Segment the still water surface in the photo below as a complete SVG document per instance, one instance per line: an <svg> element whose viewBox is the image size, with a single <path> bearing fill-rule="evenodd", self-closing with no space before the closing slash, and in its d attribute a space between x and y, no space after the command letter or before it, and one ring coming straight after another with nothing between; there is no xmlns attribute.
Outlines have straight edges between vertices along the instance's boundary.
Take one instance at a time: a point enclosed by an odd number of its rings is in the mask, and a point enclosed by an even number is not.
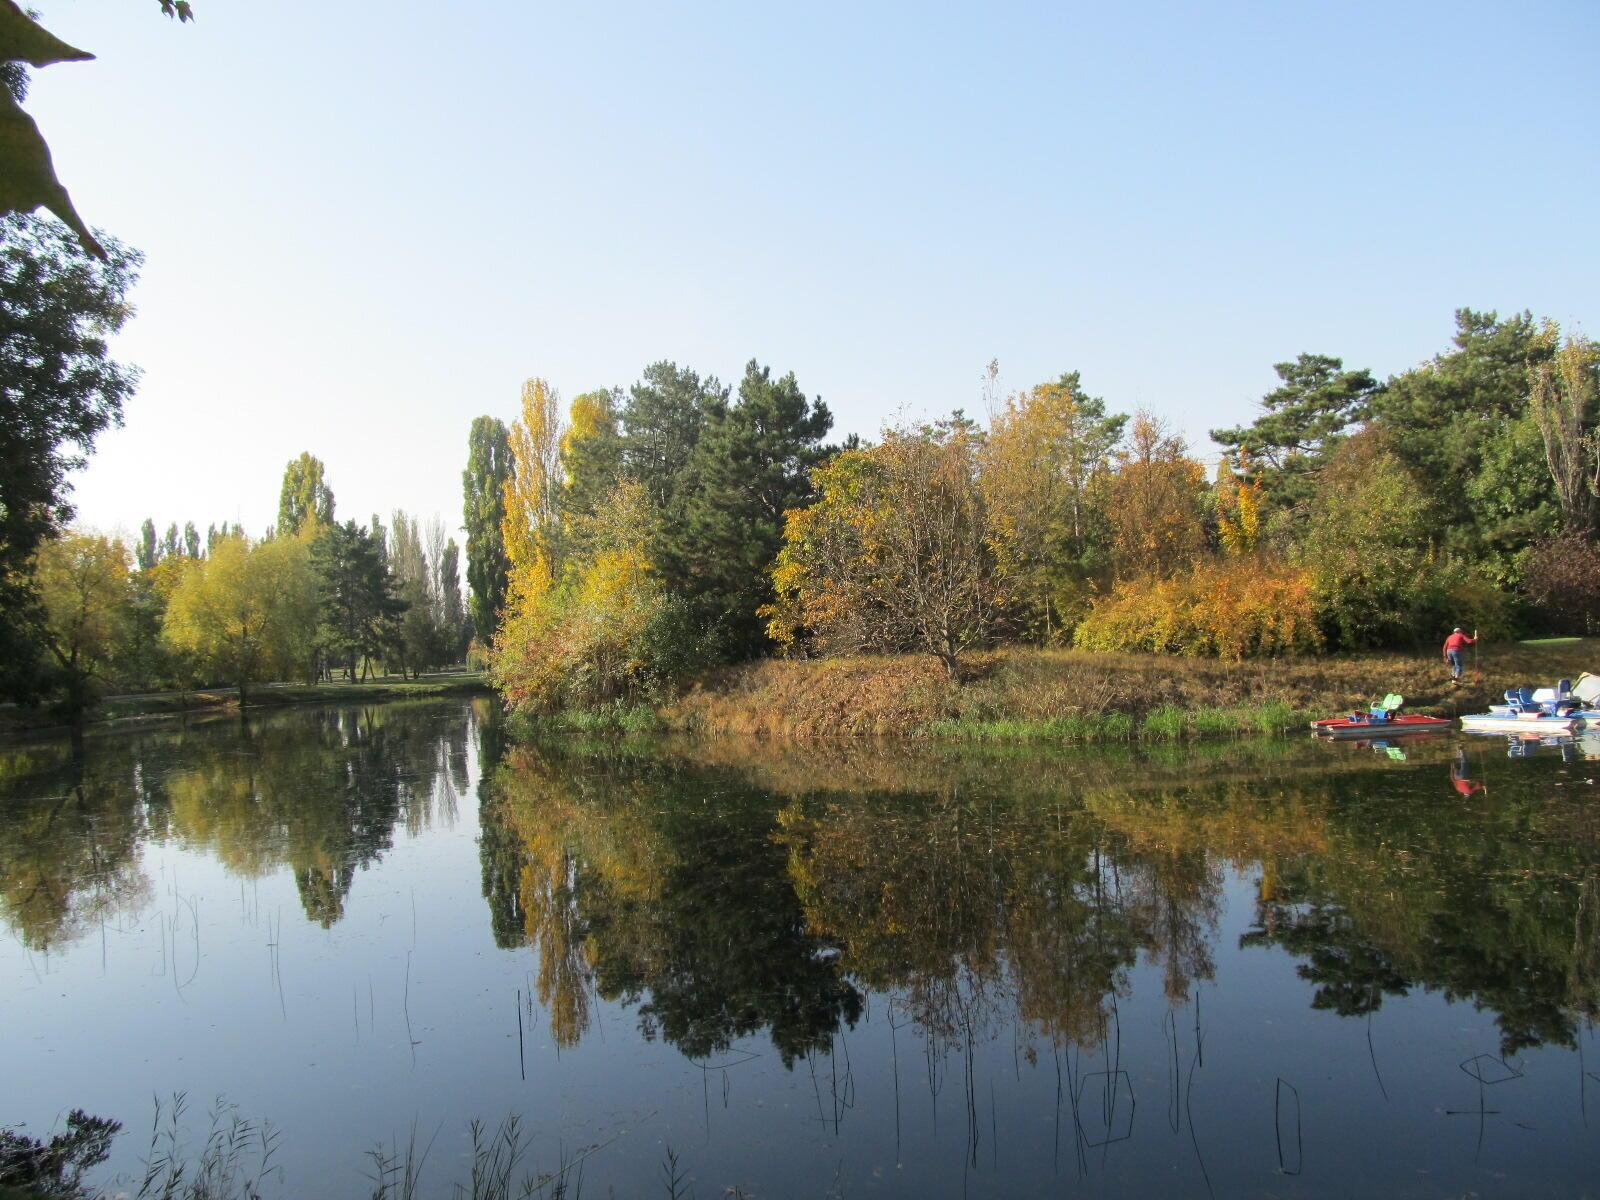
<svg viewBox="0 0 1600 1200"><path fill-rule="evenodd" d="M75 1106L126 1122L102 1178L137 1173L155 1098L187 1091L194 1139L216 1095L281 1132L270 1196L364 1196L370 1146L431 1140L423 1190L442 1196L467 1171L467 1121L522 1114L530 1173L578 1160L584 1195L659 1196L668 1146L702 1198L736 1185L754 1196L1582 1196L1600 1189L1600 1045L1600 763L1553 749L1508 759L1504 742L1440 740L1408 748L1403 760L1363 746L1292 742L1104 754L691 744L633 748L509 745L487 701L313 709L92 738L79 762L63 742L0 749L0 1121L42 1134Z"/></svg>

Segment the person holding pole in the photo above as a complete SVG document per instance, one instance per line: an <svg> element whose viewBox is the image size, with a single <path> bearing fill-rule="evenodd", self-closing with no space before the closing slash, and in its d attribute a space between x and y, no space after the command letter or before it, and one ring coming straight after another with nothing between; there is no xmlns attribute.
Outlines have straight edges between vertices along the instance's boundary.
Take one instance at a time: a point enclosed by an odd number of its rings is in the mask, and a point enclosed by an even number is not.
<svg viewBox="0 0 1600 1200"><path fill-rule="evenodd" d="M1459 681L1463 666L1462 653L1465 647L1476 642L1476 630L1472 636L1465 635L1458 625L1445 641L1443 647L1443 656L1452 673L1452 682Z"/></svg>

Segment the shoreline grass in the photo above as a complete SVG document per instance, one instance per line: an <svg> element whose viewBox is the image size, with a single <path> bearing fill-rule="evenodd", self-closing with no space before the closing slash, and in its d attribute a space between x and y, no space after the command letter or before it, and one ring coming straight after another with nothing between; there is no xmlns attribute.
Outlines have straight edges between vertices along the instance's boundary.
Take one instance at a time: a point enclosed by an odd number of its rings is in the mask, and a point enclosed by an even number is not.
<svg viewBox="0 0 1600 1200"><path fill-rule="evenodd" d="M859 656L804 660L762 660L711 672L658 712L661 727L670 732L767 738L894 737L967 741L1173 742L1303 729L1310 720L1349 710L1393 691L1406 696L1407 711L1449 717L1482 710L1512 685L1554 682L1600 666L1600 638L1482 645L1459 684L1454 684L1437 651L1383 652L1241 662L1014 647L972 655L961 682L950 681L932 656Z"/></svg>
<svg viewBox="0 0 1600 1200"><path fill-rule="evenodd" d="M1188 710L1168 703L1152 710L1140 721L1126 713L1077 714L1046 720L1008 719L979 720L951 718L930 722L919 731L919 736L958 741L997 742L1025 742L1046 741L1085 744L1128 742L1172 742L1222 737L1275 736L1303 729L1312 718L1279 701L1268 701L1257 705L1226 708L1211 706Z"/></svg>

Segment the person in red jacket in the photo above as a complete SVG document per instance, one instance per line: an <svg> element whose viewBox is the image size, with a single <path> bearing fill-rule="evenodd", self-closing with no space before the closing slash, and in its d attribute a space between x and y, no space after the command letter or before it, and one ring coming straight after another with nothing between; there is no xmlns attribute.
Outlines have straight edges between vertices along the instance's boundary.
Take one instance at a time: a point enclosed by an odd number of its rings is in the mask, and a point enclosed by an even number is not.
<svg viewBox="0 0 1600 1200"><path fill-rule="evenodd" d="M1459 680L1462 670L1462 652L1466 646L1475 643L1477 637L1465 635L1460 627L1455 627L1452 633L1445 641L1443 647L1443 657L1451 668L1453 681Z"/></svg>

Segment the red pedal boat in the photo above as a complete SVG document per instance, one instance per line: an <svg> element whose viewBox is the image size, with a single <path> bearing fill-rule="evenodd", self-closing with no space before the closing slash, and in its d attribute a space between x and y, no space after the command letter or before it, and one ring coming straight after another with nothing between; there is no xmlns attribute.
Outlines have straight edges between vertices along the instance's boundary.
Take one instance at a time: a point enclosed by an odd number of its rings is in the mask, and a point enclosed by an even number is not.
<svg viewBox="0 0 1600 1200"><path fill-rule="evenodd" d="M1397 694L1391 693L1365 710L1357 709L1340 716L1312 722L1311 727L1315 734L1330 737L1379 738L1426 731L1438 731L1453 727L1453 721L1441 718L1399 713L1405 699Z"/></svg>
<svg viewBox="0 0 1600 1200"><path fill-rule="evenodd" d="M1452 728L1453 720L1410 714L1389 716L1383 719L1375 719L1369 716L1352 714L1313 722L1311 728L1317 735L1329 737L1381 738L1427 731L1442 731Z"/></svg>

